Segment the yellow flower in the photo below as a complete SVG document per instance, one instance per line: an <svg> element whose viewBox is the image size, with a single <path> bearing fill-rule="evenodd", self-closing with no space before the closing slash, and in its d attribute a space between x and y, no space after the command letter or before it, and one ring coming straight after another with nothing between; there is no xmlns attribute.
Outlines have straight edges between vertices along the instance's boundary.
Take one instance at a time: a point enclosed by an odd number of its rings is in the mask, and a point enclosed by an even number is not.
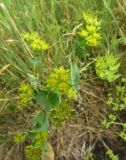
<svg viewBox="0 0 126 160"><path fill-rule="evenodd" d="M89 34L96 33L96 27L93 25L88 25L87 24L86 29Z"/></svg>
<svg viewBox="0 0 126 160"><path fill-rule="evenodd" d="M71 107L69 102L65 101L64 101L57 106L51 110L50 115L51 118L54 126L58 128L59 127L63 124L61 123L65 123L64 122L72 119L75 118L76 113L74 109Z"/></svg>
<svg viewBox="0 0 126 160"><path fill-rule="evenodd" d="M48 45L45 41L38 39L34 39L36 40L32 41L31 46L34 50L39 50L37 51L46 50L48 49Z"/></svg>
<svg viewBox="0 0 126 160"><path fill-rule="evenodd" d="M98 33L94 33L92 36L98 40L102 39L101 35Z"/></svg>
<svg viewBox="0 0 126 160"><path fill-rule="evenodd" d="M59 75L67 75L68 70L64 69L64 67L62 65L61 67L54 69L54 72Z"/></svg>
<svg viewBox="0 0 126 160"><path fill-rule="evenodd" d="M83 31L79 32L79 35L83 37L87 37L88 36L88 32L85 30L81 30Z"/></svg>
<svg viewBox="0 0 126 160"><path fill-rule="evenodd" d="M29 160L42 160L42 155L41 157L42 151L42 149L40 148L36 148L32 146L34 145L28 145L27 147L26 145L25 152L26 158Z"/></svg>
<svg viewBox="0 0 126 160"><path fill-rule="evenodd" d="M37 32L27 33L29 32L23 32L22 35L25 40L29 42L31 41L35 41L34 40L39 38L39 36Z"/></svg>
<svg viewBox="0 0 126 160"><path fill-rule="evenodd" d="M58 68L55 68L49 76L49 78L47 80L47 88L54 92L56 92L56 93L61 95L66 94L67 96L71 94L71 95L73 94L72 89L72 85L70 75L70 71L66 69L62 66Z"/></svg>
<svg viewBox="0 0 126 160"><path fill-rule="evenodd" d="M63 82L59 84L59 91L60 91L63 92L61 91L66 92L68 88L68 85L65 83Z"/></svg>
<svg viewBox="0 0 126 160"><path fill-rule="evenodd" d="M26 137L27 136L23 133L19 133L15 135L14 138L14 142L17 143L23 143L25 141Z"/></svg>
<svg viewBox="0 0 126 160"><path fill-rule="evenodd" d="M97 27L101 25L101 22L98 20L97 16L93 15L89 13L85 13L84 11L83 15L84 19L86 23L86 24L91 25L93 25L97 26Z"/></svg>
<svg viewBox="0 0 126 160"><path fill-rule="evenodd" d="M87 44L90 46L97 46L98 44L98 43L97 39L91 36L90 35L87 39Z"/></svg>
<svg viewBox="0 0 126 160"><path fill-rule="evenodd" d="M92 15L88 13L83 13L84 18L86 22L86 29L80 30L82 31L78 34L83 37L84 37L85 40L87 45L92 46L98 46L100 44L100 40L102 39L101 35L98 31L100 27L101 23L100 25L100 21L98 21L97 17Z"/></svg>
<svg viewBox="0 0 126 160"><path fill-rule="evenodd" d="M20 104L25 105L27 105L29 103L29 99L26 95L25 97L25 94L20 94L21 99L20 100Z"/></svg>
<svg viewBox="0 0 126 160"><path fill-rule="evenodd" d="M33 90L31 86L29 85L31 84L26 83L22 83L19 89L19 92L22 93L26 93L30 96L34 95L33 94Z"/></svg>
<svg viewBox="0 0 126 160"><path fill-rule="evenodd" d="M43 50L47 50L49 48L48 44L44 41L41 41L42 47Z"/></svg>
<svg viewBox="0 0 126 160"><path fill-rule="evenodd" d="M66 82L69 81L70 76L68 74L64 75L66 74L62 75L61 76L60 78L64 81Z"/></svg>
<svg viewBox="0 0 126 160"><path fill-rule="evenodd" d="M48 136L48 132L46 131L41 131L43 132L39 132L36 134L34 144L36 148L40 148L47 142Z"/></svg>
<svg viewBox="0 0 126 160"><path fill-rule="evenodd" d="M53 87L56 86L57 82L56 79L52 78L53 79L50 79L46 82L49 84L51 84L49 85Z"/></svg>
<svg viewBox="0 0 126 160"><path fill-rule="evenodd" d="M22 83L20 87L19 86L19 91L20 103L23 105L27 105L30 101L33 96L34 92L31 86L29 85L31 84L26 83Z"/></svg>
<svg viewBox="0 0 126 160"><path fill-rule="evenodd" d="M86 21L86 23L91 24L95 21L94 20L98 19L94 16L92 14L83 12L83 16L85 21Z"/></svg>
<svg viewBox="0 0 126 160"><path fill-rule="evenodd" d="M69 98L73 98L77 97L77 95L73 88L70 88L68 92L68 96Z"/></svg>
<svg viewBox="0 0 126 160"><path fill-rule="evenodd" d="M46 50L50 47L49 46L45 41L40 38L37 32L35 32L29 33L25 32L23 33L22 34L23 38L27 41L30 42L32 48L37 51Z"/></svg>

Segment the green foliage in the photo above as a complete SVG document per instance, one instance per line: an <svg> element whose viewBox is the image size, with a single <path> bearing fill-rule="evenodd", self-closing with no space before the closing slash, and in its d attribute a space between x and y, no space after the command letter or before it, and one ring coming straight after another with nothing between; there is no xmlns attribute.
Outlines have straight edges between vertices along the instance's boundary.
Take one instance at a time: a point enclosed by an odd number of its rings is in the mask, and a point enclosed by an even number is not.
<svg viewBox="0 0 126 160"><path fill-rule="evenodd" d="M46 112L48 112L54 107L57 105L58 105L59 101L59 96L55 93L46 91L38 90L37 90L36 94L36 98L38 102L43 108Z"/></svg>
<svg viewBox="0 0 126 160"><path fill-rule="evenodd" d="M120 64L118 61L118 57L117 57L110 53L106 53L106 55L102 57L98 57L96 61L95 67L96 73L98 77L104 80L107 80L108 82L112 82L116 80L120 75L119 76L118 71Z"/></svg>
<svg viewBox="0 0 126 160"><path fill-rule="evenodd" d="M110 127L110 123L105 119L100 123L108 129Z"/></svg>
<svg viewBox="0 0 126 160"><path fill-rule="evenodd" d="M118 121L117 117L113 114L112 113L112 112L116 114L118 114L122 111L126 109L126 101L125 97L126 89L125 85L123 84L124 85L116 86L115 91L115 93L114 94L110 93L109 92L108 97L107 104L110 105L111 105L112 109L111 113L108 115L108 119L104 119L102 122L102 126L103 124L107 129L110 128L110 127L112 124L117 126L118 125L119 125L124 129L120 132L121 131L117 131L121 133L118 133L119 136L125 141L126 141L126 123L122 122L118 122ZM124 83L124 81L122 82Z"/></svg>
<svg viewBox="0 0 126 160"><path fill-rule="evenodd" d="M126 131L122 131L120 134L120 136L125 142L126 140Z"/></svg>
<svg viewBox="0 0 126 160"><path fill-rule="evenodd" d="M116 154L115 156L113 152L111 149L108 149L106 153L110 159L111 160L119 160L119 158Z"/></svg>
<svg viewBox="0 0 126 160"><path fill-rule="evenodd" d="M126 123L122 123L123 131L119 134L121 138L125 141L126 141Z"/></svg>
<svg viewBox="0 0 126 160"><path fill-rule="evenodd" d="M88 60L96 59L96 55L108 49L108 48L115 53L121 53L119 46L126 44L119 41L124 38L123 28L119 17L114 15L117 10L115 3L119 2L118 11L120 12L119 8L122 7L122 15L125 15L125 8L120 4L121 2L110 1L86 0L52 1L46 0L42 2L38 0L11 0L13 1L5 0L0 3L0 24L1 28L0 33L1 33L0 48L0 64L2 67L10 63L10 67L5 70L5 74L2 74L0 69L0 81L2 85L1 93L3 93L4 87L7 93L5 99L4 108L9 105L11 99L11 104L15 103L16 96L15 89L20 83L19 91L20 103L22 106L30 105L32 100L35 107L33 107L30 112L25 114L31 114L34 108L36 113L32 120L32 130L33 136L29 138L34 142L32 145L26 147L26 155L29 160L38 160L42 159L42 149L38 148L41 146L38 142L39 139L47 141L47 139L43 137L43 132L47 132L49 125L48 117L51 116L53 121L56 126L60 126L65 121L71 119L75 113L75 112L72 108L63 103L67 98L72 99L76 98L78 89L79 79L86 81L88 79L83 79L83 75L79 75L79 70L78 66L83 67L83 65L88 66ZM118 71L119 65L118 59L112 54L97 59L98 66L96 68L96 72L99 78L112 82L119 77ZM108 101L108 103L112 105L114 109L102 123L108 128L113 124L115 125L120 120L114 115L115 111L125 110L125 92L120 87L119 95L112 95ZM125 141L125 123L120 123L123 130L120 135ZM18 143L23 142L23 135L18 135L14 141ZM81 25L82 12L88 9L90 13L84 13L83 16L84 20ZM53 70L48 79L46 79L49 70ZM92 77L92 73L88 73L89 78L91 74L91 81L93 82L94 77ZM21 84L22 81L29 81L31 82L26 84L25 83ZM47 51L48 50L47 54L37 54L39 53ZM103 42L101 47L97 48L94 47L101 45L101 41ZM110 43L115 40L117 44ZM73 60L79 64L71 63ZM49 44L44 40L44 38L48 40ZM3 106L3 101L1 101L1 106ZM37 144L37 149L33 144ZM110 157L114 157L109 152ZM64 66L59 68L56 66ZM71 65L71 69L64 69L69 68ZM101 26L103 22L104 27ZM59 14L59 8L61 12Z"/></svg>
<svg viewBox="0 0 126 160"><path fill-rule="evenodd" d="M47 86L44 88L47 90L41 90L40 87L40 83L38 86L38 81L36 81L36 78L32 75L30 75L30 79L31 83L34 88L34 89L27 83L23 83L20 88L19 90L20 92L19 93L20 97L24 98L24 96L28 99L28 103L30 98L31 101L31 96L32 98L34 93L34 101L36 98L36 102L40 105L41 109L41 111L37 111L35 116L33 117L32 122L32 131L27 133L29 136L32 135L31 137L33 142L33 144L29 146L26 147L26 156L28 160L32 157L36 156L36 159L41 159L40 152L44 151L45 146L47 145L48 136L49 120L48 122L49 116L50 116L55 126L58 127L65 121L73 118L75 114L75 111L70 107L68 103L63 103L62 101L62 97L65 93L69 98L69 99L74 97L76 96L76 92L74 91L73 87L77 90L78 85L79 81L79 70L76 63L72 66L71 77L70 76L70 72L69 70L65 70L64 67L56 68L50 75L47 81ZM70 77L72 79L72 83L71 81Z"/></svg>
<svg viewBox="0 0 126 160"><path fill-rule="evenodd" d="M75 110L71 108L69 103L67 102L62 102L60 105L55 108L51 110L50 115L52 121L54 126L56 127L60 127L62 124L62 123L66 121L74 118L75 116Z"/></svg>
<svg viewBox="0 0 126 160"><path fill-rule="evenodd" d="M88 56L88 54L89 56L88 51L86 51L86 43L84 38L80 36L77 38L77 39L75 47L75 55L79 57L79 58Z"/></svg>
<svg viewBox="0 0 126 160"><path fill-rule="evenodd" d="M37 116L34 116L33 120L32 118L32 124L34 129L39 131L43 131L48 130L49 127L48 116L43 110L43 112L39 112L35 115Z"/></svg>
<svg viewBox="0 0 126 160"><path fill-rule="evenodd" d="M108 129L112 123L113 124L116 120L117 119L116 116L113 114L109 114L107 119L105 119L102 121L102 125L106 127Z"/></svg>
<svg viewBox="0 0 126 160"><path fill-rule="evenodd" d="M112 114L109 114L108 116L110 120L114 122L116 120L116 116Z"/></svg>
<svg viewBox="0 0 126 160"><path fill-rule="evenodd" d="M125 110L126 108L126 100L125 96L126 92L126 86L124 85L120 85L122 86L116 86L115 90L115 94L109 93L108 96L107 104L111 105L113 110L114 111L118 111Z"/></svg>

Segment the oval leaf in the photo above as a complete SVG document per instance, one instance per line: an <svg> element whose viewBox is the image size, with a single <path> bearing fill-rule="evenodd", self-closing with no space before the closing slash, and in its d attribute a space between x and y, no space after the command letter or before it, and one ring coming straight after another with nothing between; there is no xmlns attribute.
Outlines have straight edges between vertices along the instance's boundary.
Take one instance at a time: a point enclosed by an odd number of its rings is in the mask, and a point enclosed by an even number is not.
<svg viewBox="0 0 126 160"><path fill-rule="evenodd" d="M46 112L39 112L32 120L32 124L34 128L40 130L38 131L43 131L48 130L49 126L48 118L47 114L44 113Z"/></svg>
<svg viewBox="0 0 126 160"><path fill-rule="evenodd" d="M79 69L76 63L72 63L71 66L71 79L73 87L76 92L78 91L78 86L80 77L79 73Z"/></svg>
<svg viewBox="0 0 126 160"><path fill-rule="evenodd" d="M59 96L55 93L50 92L50 93L46 91L39 90L36 95L38 101L40 105L42 105L46 112L48 112L53 108L58 105L59 101Z"/></svg>

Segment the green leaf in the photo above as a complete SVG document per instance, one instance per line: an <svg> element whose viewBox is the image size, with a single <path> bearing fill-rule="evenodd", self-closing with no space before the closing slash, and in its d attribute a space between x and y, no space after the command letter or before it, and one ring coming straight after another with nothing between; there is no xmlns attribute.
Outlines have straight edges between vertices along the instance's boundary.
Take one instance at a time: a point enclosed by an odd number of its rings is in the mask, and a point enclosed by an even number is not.
<svg viewBox="0 0 126 160"><path fill-rule="evenodd" d="M41 106L45 109L46 100L48 93L49 92L45 91L37 90L36 95L37 100L40 105L43 105Z"/></svg>
<svg viewBox="0 0 126 160"><path fill-rule="evenodd" d="M30 74L28 74L29 80L30 81L32 85L36 86L40 84L40 82L34 75Z"/></svg>
<svg viewBox="0 0 126 160"><path fill-rule="evenodd" d="M84 38L80 38L80 36L77 40L75 47L75 55L79 57L83 57L89 54L87 52L86 50L85 47L86 40L85 42Z"/></svg>
<svg viewBox="0 0 126 160"><path fill-rule="evenodd" d="M38 65L39 61L38 57L33 57L35 58L29 58L29 60L31 63L32 64L35 66Z"/></svg>
<svg viewBox="0 0 126 160"><path fill-rule="evenodd" d="M51 105L49 106L54 107L58 105L59 101L59 96L55 93L49 93L48 97L47 101L48 99L47 103L48 101L48 105Z"/></svg>
<svg viewBox="0 0 126 160"><path fill-rule="evenodd" d="M46 110L44 111L48 112L53 108L58 105L59 101L59 97L56 93L50 92L50 93L46 91L39 90L36 95L38 101L41 106L42 104L42 107Z"/></svg>
<svg viewBox="0 0 126 160"><path fill-rule="evenodd" d="M27 132L27 137L32 137L32 138L36 135L36 131L32 130L28 131Z"/></svg>
<svg viewBox="0 0 126 160"><path fill-rule="evenodd" d="M80 77L79 73L79 69L76 63L72 63L71 66L71 79L73 87L76 92L78 91L78 86Z"/></svg>
<svg viewBox="0 0 126 160"><path fill-rule="evenodd" d="M45 112L39 112L32 120L32 124L34 128L40 131L43 131L48 130L49 127L48 116Z"/></svg>

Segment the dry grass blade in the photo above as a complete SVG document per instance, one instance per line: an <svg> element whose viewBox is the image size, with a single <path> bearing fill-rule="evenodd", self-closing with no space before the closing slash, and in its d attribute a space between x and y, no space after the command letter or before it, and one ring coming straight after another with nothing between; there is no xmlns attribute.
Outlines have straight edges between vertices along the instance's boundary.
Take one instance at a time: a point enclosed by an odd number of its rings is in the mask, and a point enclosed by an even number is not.
<svg viewBox="0 0 126 160"><path fill-rule="evenodd" d="M3 74L4 71L7 70L10 65L11 64L8 64L6 65L0 69L0 75Z"/></svg>

